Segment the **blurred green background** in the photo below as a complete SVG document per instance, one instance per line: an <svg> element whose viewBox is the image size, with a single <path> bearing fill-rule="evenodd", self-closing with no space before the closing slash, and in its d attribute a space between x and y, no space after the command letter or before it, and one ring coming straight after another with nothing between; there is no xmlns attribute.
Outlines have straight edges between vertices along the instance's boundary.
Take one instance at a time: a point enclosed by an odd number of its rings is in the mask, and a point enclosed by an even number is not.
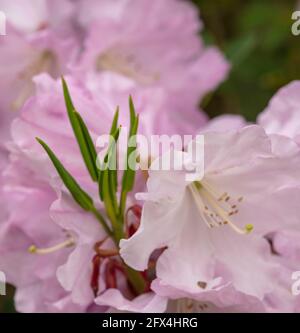
<svg viewBox="0 0 300 333"><path fill-rule="evenodd" d="M200 14L205 26L203 35L207 43L218 45L230 61L232 65L231 73L227 81L215 92L203 101L203 106L210 116L215 116L224 113L230 113L241 114L249 120L255 120L258 113L262 111L267 104L271 96L282 86L295 79L300 79L300 36L294 36L291 32L291 26L293 22L291 18L292 12L296 10L298 5L300 10L300 1L290 0L272 0L267 1L261 0L218 0L214 1L202 0L191 0L200 8Z"/></svg>
<svg viewBox="0 0 300 333"><path fill-rule="evenodd" d="M225 113L241 114L249 120L255 120L257 114L261 112L277 89L291 81L300 78L300 37L293 36L291 32L291 26L293 22L290 17L297 6L297 0L274 0L270 1L256 0L249 1L243 0L190 0L200 9L201 17L205 27L202 35L207 43L217 45L226 55L233 66L228 80L216 91L205 98L202 105L211 117ZM10 312L14 311L12 298L13 294L13 288L9 287L7 296L0 296L0 312Z"/></svg>

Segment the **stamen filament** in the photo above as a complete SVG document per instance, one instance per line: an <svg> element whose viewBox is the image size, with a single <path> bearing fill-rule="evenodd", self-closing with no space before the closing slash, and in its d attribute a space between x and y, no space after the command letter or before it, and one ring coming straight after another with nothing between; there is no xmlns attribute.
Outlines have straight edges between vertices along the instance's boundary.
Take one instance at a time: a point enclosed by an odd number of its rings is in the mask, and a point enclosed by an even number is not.
<svg viewBox="0 0 300 333"><path fill-rule="evenodd" d="M215 208L218 213L224 220L224 222L226 221L230 227L238 233L242 234L246 234L252 231L253 229L253 225L246 225L244 229L242 229L236 226L226 215L226 211L219 205L215 203L215 202L210 192L208 191L205 192L203 189L198 190L201 191L202 195L204 195L211 205L212 206ZM231 216L232 215L236 212L230 212L232 213ZM231 214L229 213L227 213L229 215Z"/></svg>
<svg viewBox="0 0 300 333"><path fill-rule="evenodd" d="M28 252L30 253L43 255L46 254L50 254L55 252L61 249L73 246L75 243L73 239L71 238L63 242L51 247L45 248L38 248L34 245L33 245L28 248Z"/></svg>
<svg viewBox="0 0 300 333"><path fill-rule="evenodd" d="M209 209L205 206L204 205L200 197L199 198L199 194L194 186L190 186L189 188L192 194L195 201L197 207L199 211L200 215L205 223L209 228L212 228L213 226L213 224L211 224L208 218L207 212L205 211Z"/></svg>
<svg viewBox="0 0 300 333"><path fill-rule="evenodd" d="M227 192L220 194L215 191L205 180L200 182L195 182L189 187L193 196L202 218L208 227L211 228L215 226L219 226L228 224L234 231L240 234L246 234L250 233L253 229L253 224L248 224L242 229L235 225L228 217L238 214L237 204L235 202L234 204L230 203L230 197ZM221 201L231 209L229 211L222 206ZM241 196L238 200L239 202L243 201ZM208 205L202 200L205 199Z"/></svg>

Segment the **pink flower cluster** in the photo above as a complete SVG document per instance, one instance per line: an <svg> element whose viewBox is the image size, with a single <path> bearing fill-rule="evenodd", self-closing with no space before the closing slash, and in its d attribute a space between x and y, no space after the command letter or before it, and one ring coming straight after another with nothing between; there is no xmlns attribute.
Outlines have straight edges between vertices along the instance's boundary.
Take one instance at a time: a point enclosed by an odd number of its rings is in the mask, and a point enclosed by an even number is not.
<svg viewBox="0 0 300 333"><path fill-rule="evenodd" d="M300 82L293 82L279 91L259 117L256 124L248 124L242 117L226 115L210 120L198 107L199 101L226 78L230 66L218 48L205 46L198 34L202 27L196 9L186 1L176 0L59 0L27 1L26 12L20 12L21 1L0 0L0 9L7 13L8 23L7 36L0 36L0 59L1 63L0 100L0 271L5 272L8 281L16 287L15 304L19 312L166 312L300 312L300 298L292 293L292 273L300 270L300 223L299 218L300 190ZM43 138L64 166L95 202L95 210L104 214L107 207L99 200L98 189L87 171L66 110L65 100L60 80L61 74L65 77L74 105L84 120L93 141L100 135L109 134L116 107L120 106L119 123L129 127L128 98L131 94L139 119L139 132L148 137L153 134L202 134L204 138L204 178L187 182L184 172L177 170L157 171L156 165L169 158L170 151L165 151L157 157L149 156L150 165L147 174L137 172L134 188L128 195L121 240L110 236L94 214L81 208L70 193L45 152L35 138ZM185 149L171 151L177 165L187 163ZM200 142L192 139L188 148L193 151L199 148Z"/></svg>

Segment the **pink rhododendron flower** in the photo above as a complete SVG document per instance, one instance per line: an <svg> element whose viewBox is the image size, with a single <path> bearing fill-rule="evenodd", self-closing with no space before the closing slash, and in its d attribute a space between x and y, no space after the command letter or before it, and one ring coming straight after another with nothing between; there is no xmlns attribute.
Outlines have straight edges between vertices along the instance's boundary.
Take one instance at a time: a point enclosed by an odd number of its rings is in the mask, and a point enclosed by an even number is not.
<svg viewBox="0 0 300 333"><path fill-rule="evenodd" d="M102 17L103 13L102 7L107 6L107 1L96 2L92 1L91 6L86 6L86 2L83 3L85 10L91 10L97 16L94 20L85 43L85 50L82 56L79 66L86 71L101 72L106 71L115 72L134 79L141 85L163 84L170 91L192 92L197 100L223 80L228 70L228 64L216 48L205 48L197 34L200 28L196 10L190 4L175 0L159 1L131 0L126 2L118 0L114 5L120 8L118 18ZM184 89L184 84L188 83L187 79L191 80L189 89ZM172 18L168 15L172 7ZM93 5L100 7L96 12ZM101 32L104 34L105 38L101 38ZM143 23L143 29L140 28Z"/></svg>
<svg viewBox="0 0 300 333"><path fill-rule="evenodd" d="M15 158L6 169L4 175L5 180L0 188L3 192L1 203L6 205L8 215L5 220L1 220L0 229L0 269L6 273L8 281L17 287L15 299L15 305L18 311L25 312L58 312L62 311L71 312L82 311L79 306L72 303L68 294L59 284L56 278L56 270L67 258L70 252L67 248L42 256L33 256L27 249L33 244L45 247L51 247L65 239L65 232L54 224L49 215L49 209L51 204L56 197L54 190L23 162L23 159Z"/></svg>
<svg viewBox="0 0 300 333"><path fill-rule="evenodd" d="M279 263L281 268L276 278L278 285L276 291L266 296L263 303L265 311L272 312L299 312L300 306L299 298L291 294L292 274L299 270L300 251L299 244L299 222L298 213L294 212L294 221L290 227L286 228L284 224L279 230L266 237L271 242L273 257ZM295 81L280 89L278 93L273 97L265 111L258 116L258 123L264 126L265 130L270 133L275 133L292 138L299 144L299 117L298 113L300 105L298 95L299 85L299 81ZM233 129L239 129L246 126L246 122L242 117L234 115L223 115L211 120L202 130L206 132L211 130L222 131L227 131ZM278 149L277 153L281 155L285 152L289 154L293 145L290 140L286 140L282 137L275 135L273 138L273 148ZM217 308L210 306L201 311L217 311ZM293 189L294 193L290 193L290 199L298 195L298 189ZM244 308L245 304L242 306L234 307L233 311ZM277 145L275 140L280 138L281 143ZM196 305L189 300L188 304L194 304L192 310ZM227 311L224 307L220 311ZM202 309L203 303L199 303ZM244 311L249 313L249 309Z"/></svg>
<svg viewBox="0 0 300 333"><path fill-rule="evenodd" d="M10 138L10 125L13 119L18 115L17 110L18 112L27 98L34 93L34 85L31 78L40 73L47 72L55 78L67 71L67 64L76 55L77 40L72 32L71 19L71 15L73 11L73 6L70 1L51 1L45 0L39 1L33 0L27 1L25 8L23 1L14 1L0 0L0 9L5 13L7 20L6 36L1 36L0 43L0 60L2 64L0 71L1 80L0 83L0 124L1 154L3 161L7 162L7 152L3 143Z"/></svg>
<svg viewBox="0 0 300 333"><path fill-rule="evenodd" d="M264 127L268 133L280 134L293 139L299 146L300 142L300 100L299 96L300 86L300 81L293 81L279 90L271 99L268 106L258 117L258 123ZM299 270L300 250L299 242L300 238L300 230L299 224L295 221L299 220L298 213L296 213L294 225L288 228L283 228L270 236L274 252L280 259L284 268L281 275L285 274L285 280L282 282L286 287L291 288L292 280L292 273ZM289 293L288 296L283 294L278 303L282 302L282 299L287 299L286 306L289 306L288 311L294 311L298 312L300 308L300 301L296 296Z"/></svg>
<svg viewBox="0 0 300 333"><path fill-rule="evenodd" d="M75 67L81 77L92 78L93 83L98 79L103 82L103 75L108 72L122 75L132 81L130 84L136 96L147 93L147 87L161 88L168 98L168 103L161 104L157 110L152 106L154 114L172 113L171 118L178 119L178 124L186 118L186 124L193 116L197 118L199 100L210 91L214 89L226 76L230 66L219 51L213 47L205 47L197 34L201 28L196 9L186 2L175 0L159 1L136 0L98 1L79 1L79 20L87 32L84 51L79 62ZM205 120L202 116L202 123L198 125L198 129Z"/></svg>
<svg viewBox="0 0 300 333"><path fill-rule="evenodd" d="M13 28L9 28L8 31L9 38L2 38L0 43L1 55L1 61L6 65L1 67L1 92L1 109L4 111L18 110L33 91L31 81L34 76L43 72L48 72L55 77L66 71L66 65L72 56L73 39L64 39L47 31L42 31L33 36L27 36ZM68 50L68 56L65 55Z"/></svg>
<svg viewBox="0 0 300 333"><path fill-rule="evenodd" d="M0 60L3 65L0 70L1 81L0 84L0 106L1 134L5 139L8 134L9 125L12 118L16 116L15 111L19 110L25 101L34 92L34 86L31 79L36 75L43 72L48 72L54 77L58 77L67 71L67 65L75 56L78 51L77 39L72 28L73 5L69 0L59 1L53 1L45 0L39 1L33 0L27 1L25 8L23 1L14 1L0 0L0 8L5 14L7 18L7 27L6 35L0 39Z"/></svg>
<svg viewBox="0 0 300 333"><path fill-rule="evenodd" d="M214 304L218 307L223 306L236 305L239 301L238 293L263 301L266 295L276 290L276 272L279 267L273 257L268 243L263 236L294 221L299 199L291 200L291 194L299 178L299 150L293 143L281 151L279 147L286 144L286 138L269 138L259 126L250 126L237 131L221 132L208 132L204 134L205 144L205 174L203 179L198 182L186 182L185 172L173 171L155 171L155 163L159 163L160 159L156 160L149 170L148 192L139 197L145 200L140 228L130 239L121 241L121 255L127 264L138 270L142 270L146 267L150 254L157 248L168 247L157 261L157 278L151 286L157 294L173 298L191 298L199 301L204 300ZM237 292L236 296L218 297L231 286ZM179 162L190 163L188 159L184 160L185 152L175 152L175 159ZM289 208L289 214L282 210L282 205ZM167 152L161 159L170 158ZM233 304L226 303L231 297ZM214 296L216 289L221 291Z"/></svg>

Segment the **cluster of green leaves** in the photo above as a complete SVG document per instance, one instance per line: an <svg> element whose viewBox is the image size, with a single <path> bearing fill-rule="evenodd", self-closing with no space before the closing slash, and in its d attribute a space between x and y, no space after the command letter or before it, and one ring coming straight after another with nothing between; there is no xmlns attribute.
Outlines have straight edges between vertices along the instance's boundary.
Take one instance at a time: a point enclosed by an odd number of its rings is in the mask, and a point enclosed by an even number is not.
<svg viewBox="0 0 300 333"><path fill-rule="evenodd" d="M135 177L135 165L131 165L130 169L128 162L130 156L136 157L132 160L136 161L137 147L135 138L138 130L139 117L136 113L132 99L129 97L130 121L130 126L127 144L126 162L127 164L123 173L120 199L118 203L118 170L112 163L116 158L117 144L121 128L118 123L119 113L119 109L116 110L112 123L110 131L110 141L105 155L103 161L98 161L98 168L97 165L97 152L88 129L83 119L76 110L71 97L67 84L62 77L62 84L67 113L86 168L89 173L92 180L98 185L99 193L99 199L103 202L105 209L105 216L96 208L92 198L78 183L47 144L39 138L36 139L42 146L48 155L64 184L78 205L84 210L93 214L103 227L107 233L114 241L118 249L120 239L125 238L124 229L124 213L126 206L127 195L133 188ZM139 273L124 264L128 279L138 294L145 290L145 282Z"/></svg>
<svg viewBox="0 0 300 333"><path fill-rule="evenodd" d="M93 214L98 220L106 231L108 235L113 238L117 246L121 238L124 238L124 213L126 206L127 195L133 188L135 176L135 168L129 168L128 161L129 157L136 154L136 143L134 139L137 133L139 118L136 113L132 99L129 97L130 121L130 128L128 138L126 165L123 173L120 199L118 203L118 172L117 167L111 163L116 160L117 144L121 129L118 123L119 115L119 107L115 112L110 131L110 141L104 158L97 167L97 153L89 131L83 119L74 106L66 81L62 79L63 90L66 108L69 120L87 170L93 182L97 183L99 191L99 198L103 202L105 209L105 216L96 208L92 198L78 183L47 144L39 138L36 139L42 146L48 155L64 184L78 205L84 210Z"/></svg>

